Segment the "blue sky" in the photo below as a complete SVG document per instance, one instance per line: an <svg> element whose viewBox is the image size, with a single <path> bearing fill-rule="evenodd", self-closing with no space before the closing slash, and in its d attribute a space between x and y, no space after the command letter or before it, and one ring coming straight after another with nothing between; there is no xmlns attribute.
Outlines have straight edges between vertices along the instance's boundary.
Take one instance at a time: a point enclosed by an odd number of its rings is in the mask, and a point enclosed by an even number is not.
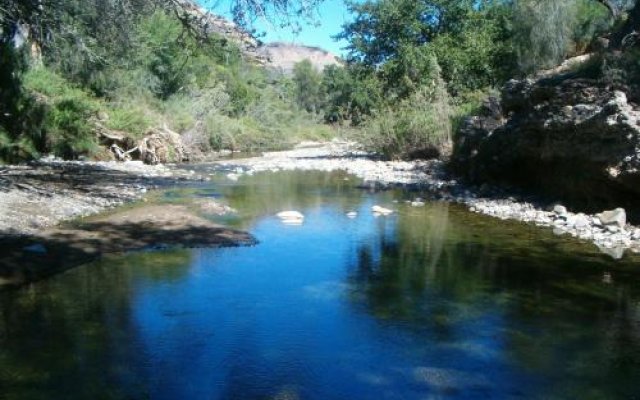
<svg viewBox="0 0 640 400"><path fill-rule="evenodd" d="M349 20L349 15L343 0L325 0L318 9L314 24L302 23L302 30L298 34L294 34L291 28L280 28L264 21L256 21L256 31L265 33L265 36L260 38L264 42L272 42L279 41L292 42L312 46L320 47L337 55L341 55L345 52L341 49L347 45L344 41L338 42L331 38L342 31L341 26ZM201 4L211 6L214 13L224 16L229 17L230 13L230 0L219 0L215 2L200 0Z"/></svg>

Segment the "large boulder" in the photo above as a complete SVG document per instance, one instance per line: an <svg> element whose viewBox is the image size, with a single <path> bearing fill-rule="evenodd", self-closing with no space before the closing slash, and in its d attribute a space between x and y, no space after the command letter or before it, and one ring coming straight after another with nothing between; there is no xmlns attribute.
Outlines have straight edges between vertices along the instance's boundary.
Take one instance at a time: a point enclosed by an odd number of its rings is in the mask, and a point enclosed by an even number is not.
<svg viewBox="0 0 640 400"><path fill-rule="evenodd" d="M512 80L504 86L501 97L500 115L496 115L496 106L485 107L481 115L468 118L461 126L455 138L452 165L454 171L468 180L476 183L489 182L519 186L589 211L612 207L625 206L631 219L639 219L637 198L640 194L640 111L626 96L630 90L622 86L614 87L596 80L555 78L536 80Z"/></svg>

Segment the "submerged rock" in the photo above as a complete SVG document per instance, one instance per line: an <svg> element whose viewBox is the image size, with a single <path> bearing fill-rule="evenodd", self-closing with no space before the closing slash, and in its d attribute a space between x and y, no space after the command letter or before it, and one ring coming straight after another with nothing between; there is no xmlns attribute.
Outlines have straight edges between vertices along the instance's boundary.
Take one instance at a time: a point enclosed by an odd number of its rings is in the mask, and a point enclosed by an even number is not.
<svg viewBox="0 0 640 400"><path fill-rule="evenodd" d="M37 243L39 244L35 244L28 246L27 246L22 249L26 252L37 254L46 254L47 250L45 246L41 244Z"/></svg>

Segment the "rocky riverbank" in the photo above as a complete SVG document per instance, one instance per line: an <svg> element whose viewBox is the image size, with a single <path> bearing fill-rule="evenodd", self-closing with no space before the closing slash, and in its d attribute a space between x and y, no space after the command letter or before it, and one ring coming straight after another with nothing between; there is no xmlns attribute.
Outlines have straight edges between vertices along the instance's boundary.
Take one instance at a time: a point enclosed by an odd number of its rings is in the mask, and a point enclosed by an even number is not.
<svg viewBox="0 0 640 400"><path fill-rule="evenodd" d="M638 106L637 85L633 79L625 83L602 76L598 78L579 78L575 72L539 79L512 80L505 84L499 98L489 98L476 116L466 119L456 134L451 165L457 174L469 182L512 185L554 199L574 208L595 213L607 208L625 207L630 221L640 224L640 205L637 201L640 195L640 110Z"/></svg>
<svg viewBox="0 0 640 400"><path fill-rule="evenodd" d="M141 203L132 207L92 216L128 203L144 200L148 191L208 179L187 170L161 165L151 166L138 162L113 163L109 162L67 162L48 160L22 166L5 166L0 168L0 286L16 286L35 281L110 253L169 247L207 247L251 245L257 242L250 234L220 226L203 217L225 214L231 211L228 207L209 199L197 199L186 205ZM73 225L59 223L74 219Z"/></svg>
<svg viewBox="0 0 640 400"><path fill-rule="evenodd" d="M204 178L188 171L165 165L146 165L141 162L75 162L51 160L43 160L28 165L10 166L0 166L0 235L34 234L45 228L54 226L63 221L95 214L128 203L140 200L149 190Z"/></svg>
<svg viewBox="0 0 640 400"><path fill-rule="evenodd" d="M377 161L370 158L353 143L335 141L328 144L302 146L290 151L266 153L261 157L239 160L217 162L218 167L225 171L228 179L235 181L245 174L250 175L260 172L272 172L294 170L345 171L362 179L364 189L382 189L400 187L414 191L425 197L462 204L468 207L470 211L506 220L514 220L550 228L558 235L568 235L593 243L605 253L620 259L626 251L640 253L640 228L628 225L625 210L609 210L609 212L589 214L571 211L559 204L547 203L533 197L518 195L511 191L488 185L466 186L449 175L442 161ZM409 202L416 207L421 205L420 198Z"/></svg>

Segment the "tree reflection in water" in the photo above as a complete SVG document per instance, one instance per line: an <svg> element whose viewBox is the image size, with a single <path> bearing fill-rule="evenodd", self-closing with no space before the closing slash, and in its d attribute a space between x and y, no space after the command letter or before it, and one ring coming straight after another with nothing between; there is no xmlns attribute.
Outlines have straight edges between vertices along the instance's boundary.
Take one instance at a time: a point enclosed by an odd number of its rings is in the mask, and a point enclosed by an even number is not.
<svg viewBox="0 0 640 400"><path fill-rule="evenodd" d="M118 399L147 397L147 383L142 376L137 375L136 366L144 357L135 341L127 340L135 337L136 326L132 322L131 309L138 285L144 286L147 281L163 282L181 279L188 270L192 253L187 250L132 254L124 257L109 257L87 268L81 268L34 285L27 290L0 292L0 386L3 390L2 399L42 399L45 392L56 398L75 399Z"/></svg>
<svg viewBox="0 0 640 400"><path fill-rule="evenodd" d="M597 397L615 394L623 397L640 394L631 376L640 369L640 289L631 278L637 279L637 265L632 262L613 264L615 282L602 281L602 273L612 268L612 262L604 257L592 256L576 264L575 254L567 250L571 243L558 244L556 239L540 239L539 231L534 235L536 242L526 246L526 235L512 235L508 223L499 223L485 218L471 219L454 206L437 202L424 212L411 212L400 216L392 229L385 225L390 221L381 221L377 242L361 243L349 268L349 280L352 284L351 300L385 323L430 338L432 345L462 349L468 358L490 356L497 350L505 356L503 361L537 376L549 396L583 398L587 384L589 396ZM511 224L512 230L523 230L522 226ZM562 379L558 379L558 371L563 371Z"/></svg>

